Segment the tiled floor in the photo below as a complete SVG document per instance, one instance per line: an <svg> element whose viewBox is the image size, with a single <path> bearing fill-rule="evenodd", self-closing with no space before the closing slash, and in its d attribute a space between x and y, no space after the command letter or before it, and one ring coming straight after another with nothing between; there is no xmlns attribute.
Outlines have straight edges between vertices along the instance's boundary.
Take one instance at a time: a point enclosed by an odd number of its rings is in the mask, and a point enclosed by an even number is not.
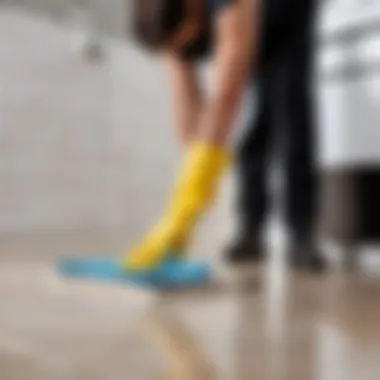
<svg viewBox="0 0 380 380"><path fill-rule="evenodd" d="M98 240L55 238L2 244L0 251L0 366L1 380L87 380L120 379L143 380L147 379L180 380L192 379L271 380L378 380L380 371L380 280L360 274L347 274L335 272L321 278L285 271L277 261L250 274L255 281L249 289L241 286L242 274L222 275L222 285L207 290L170 294L149 294L92 284L64 283L53 275L54 258L76 248L80 250L102 249L111 246L110 240L98 236Z"/></svg>

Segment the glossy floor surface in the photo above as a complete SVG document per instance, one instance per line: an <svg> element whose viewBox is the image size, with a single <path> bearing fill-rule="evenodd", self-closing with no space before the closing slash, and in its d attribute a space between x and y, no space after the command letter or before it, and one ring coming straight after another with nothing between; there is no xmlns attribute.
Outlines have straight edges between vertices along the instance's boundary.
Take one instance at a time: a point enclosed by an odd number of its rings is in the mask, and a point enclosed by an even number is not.
<svg viewBox="0 0 380 380"><path fill-rule="evenodd" d="M112 244L98 235L97 239L46 239L2 243L0 253L0 375L1 380L86 380L126 379L199 380L208 379L259 380L378 380L380 372L380 277L334 271L323 278L286 271L276 255L269 265L249 271L230 272L217 269L218 281L207 289L173 293L154 294L96 284L70 283L58 279L53 272L54 260L75 248L81 251L101 250Z"/></svg>
<svg viewBox="0 0 380 380"><path fill-rule="evenodd" d="M8 138L2 141L3 165L1 224L12 231L39 226L39 230L52 225L59 228L97 221L96 226L122 226L129 235L122 238L95 236L48 236L0 241L0 380L315 380L380 380L380 277L335 272L321 278L285 271L276 251L271 263L250 273L230 273L223 268L216 270L222 281L207 289L183 293L155 294L95 284L64 282L53 274L57 257L84 252L115 252L127 242L132 243L160 209L176 159L162 77L132 50L124 55L108 46L108 59L100 66L91 66L72 50L64 33L49 24L2 10L0 24L3 38L1 67L3 92L2 119ZM211 252L233 229L226 207L232 203L232 194L226 194L225 203L211 216L202 232L198 252ZM135 144L147 134L156 142L154 146ZM29 2L44 8L54 1L34 0ZM115 25L115 17L102 11L111 23L104 21L103 25ZM142 112L142 105L154 107L150 112ZM104 98L104 87L112 94ZM59 0L63 8L69 1ZM154 160L156 164L152 175L151 164ZM99 152L89 142L99 145ZM103 188L100 184L112 184Z"/></svg>

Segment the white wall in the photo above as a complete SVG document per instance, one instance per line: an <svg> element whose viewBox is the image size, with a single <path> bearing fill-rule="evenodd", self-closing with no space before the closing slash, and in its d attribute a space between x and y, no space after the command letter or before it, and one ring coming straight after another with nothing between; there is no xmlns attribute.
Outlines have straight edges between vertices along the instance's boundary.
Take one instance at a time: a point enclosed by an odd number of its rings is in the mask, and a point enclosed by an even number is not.
<svg viewBox="0 0 380 380"><path fill-rule="evenodd" d="M0 0L0 4L3 3L20 7L28 10L32 10L56 20L67 22L82 22L79 13L85 10L85 18L98 30L116 36L121 37L125 35L128 30L129 20L131 16L130 8L132 4L132 0Z"/></svg>
<svg viewBox="0 0 380 380"><path fill-rule="evenodd" d="M124 49L115 44L108 47L108 59L101 65L92 65L73 49L76 39L72 34L47 21L2 8L0 14L0 232L5 232L47 229L67 229L118 226L137 228L156 212L170 177L176 158L174 143L170 129L166 95L158 67L131 47Z"/></svg>

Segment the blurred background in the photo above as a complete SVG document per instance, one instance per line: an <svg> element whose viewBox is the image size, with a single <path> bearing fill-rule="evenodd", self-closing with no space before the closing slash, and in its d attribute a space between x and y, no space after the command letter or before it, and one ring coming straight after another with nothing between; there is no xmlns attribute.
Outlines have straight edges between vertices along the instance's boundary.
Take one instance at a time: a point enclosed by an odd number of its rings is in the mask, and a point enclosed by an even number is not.
<svg viewBox="0 0 380 380"><path fill-rule="evenodd" d="M136 310L121 291L84 289L64 290L44 274L58 256L97 252L115 254L134 241L157 217L177 164L178 150L172 131L168 96L161 70L153 58L140 51L131 40L129 33L130 1L120 0L0 0L0 267L0 380L91 379L150 379L164 364L146 349L143 339L135 336ZM365 274L335 273L326 281L294 277L277 269L266 274L262 293L230 295L215 294L172 299L173 309L165 310L164 322L153 317L153 328L163 341L180 348L168 353L169 362L181 363L177 379L293 379L376 380L380 371L380 290L379 285L380 189L380 4L377 0L321 0L318 27L319 40L315 87L319 142L319 162L323 187L321 203L321 230L330 260L338 263L354 250ZM232 233L234 188L232 175L226 181L221 201L205 222L194 248L196 255L218 260L218 251ZM271 244L281 249L284 237L281 221L275 214L267 232ZM174 315L191 330L191 339L172 320ZM205 358L189 343L189 338L207 352ZM275 169L274 190L278 183ZM203 74L207 81L207 64Z"/></svg>

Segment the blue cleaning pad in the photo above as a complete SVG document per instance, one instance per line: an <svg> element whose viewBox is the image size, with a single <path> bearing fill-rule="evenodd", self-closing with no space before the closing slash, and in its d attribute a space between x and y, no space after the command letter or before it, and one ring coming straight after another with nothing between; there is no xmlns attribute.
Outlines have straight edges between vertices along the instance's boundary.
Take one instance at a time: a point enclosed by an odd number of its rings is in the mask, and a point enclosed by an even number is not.
<svg viewBox="0 0 380 380"><path fill-rule="evenodd" d="M61 260L58 264L58 272L62 277L90 280L128 285L133 284L143 287L186 287L202 285L210 281L211 275L211 270L207 263L170 258L166 258L157 268L144 272L131 272L123 271L120 266L120 261L116 259L100 258L85 258L83 259L73 258Z"/></svg>

